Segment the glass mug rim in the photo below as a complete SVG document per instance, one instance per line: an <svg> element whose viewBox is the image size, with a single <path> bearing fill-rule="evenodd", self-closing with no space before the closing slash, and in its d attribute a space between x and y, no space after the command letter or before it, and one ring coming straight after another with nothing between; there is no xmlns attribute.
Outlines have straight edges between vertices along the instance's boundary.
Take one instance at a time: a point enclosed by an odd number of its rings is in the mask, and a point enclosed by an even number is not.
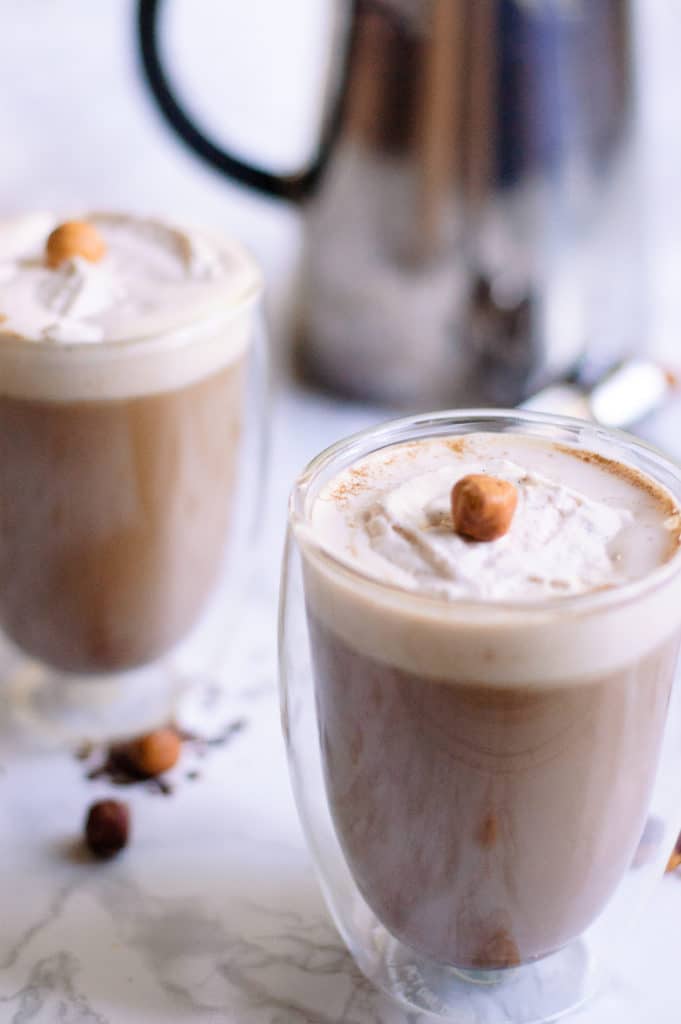
<svg viewBox="0 0 681 1024"><path fill-rule="evenodd" d="M589 439L617 446L626 465L625 453L634 453L645 465L636 467L667 491L668 486L660 480L661 471L673 475L679 492L672 495L681 507L681 463L625 431L562 415L496 408L474 408L419 414L384 421L343 438L323 450L312 459L295 481L289 498L288 513L289 526L304 555L312 558L327 571L346 580L357 582L370 593L392 600L409 602L411 607L432 613L490 619L500 617L508 620L549 619L568 616L576 617L627 605L662 587L681 573L681 548L665 562L642 577L611 588L568 596L519 602L470 598L453 599L427 595L374 577L344 560L315 538L309 517L315 484L326 470L336 467L339 471L356 460L396 443L447 435L449 426L454 434L473 433L476 426L482 431L486 425L493 433L503 433L503 427L516 427L510 433L523 433L522 426L533 428L529 434L556 440L551 434L559 429L570 436L559 439L565 443L586 440L580 447L589 450Z"/></svg>
<svg viewBox="0 0 681 1024"><path fill-rule="evenodd" d="M172 391L208 377L213 373L236 362L254 349L253 331L240 329L250 322L262 322L263 284L258 280L238 298L219 296L217 301L194 312L193 318L138 336L90 343L35 341L4 337L0 325L0 363L3 373L1 393L4 397L62 402L81 402L135 399ZM93 386L93 380L109 381L104 387ZM235 324L240 333L235 336L232 329Z"/></svg>

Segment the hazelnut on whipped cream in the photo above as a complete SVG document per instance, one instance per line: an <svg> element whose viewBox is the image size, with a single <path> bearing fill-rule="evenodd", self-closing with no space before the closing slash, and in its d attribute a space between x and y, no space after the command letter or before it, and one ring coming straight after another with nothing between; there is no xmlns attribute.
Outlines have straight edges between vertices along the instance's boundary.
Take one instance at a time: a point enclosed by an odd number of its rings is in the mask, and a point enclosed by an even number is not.
<svg viewBox="0 0 681 1024"><path fill-rule="evenodd" d="M144 337L194 321L196 317L247 299L259 288L259 276L249 256L235 243L219 241L202 231L172 226L150 218L116 213L95 213L67 221L49 213L37 213L0 221L0 309L4 316L1 338L68 345L119 341Z"/></svg>
<svg viewBox="0 0 681 1024"><path fill-rule="evenodd" d="M86 221L69 221L60 225L51 232L46 243L46 261L48 266L55 268L72 259L79 257L90 262L97 262L102 259L106 251L104 240L95 226Z"/></svg>
<svg viewBox="0 0 681 1024"><path fill-rule="evenodd" d="M473 540L484 541L496 540L508 531L517 505L517 491L513 483L507 480L484 474L470 474L459 479L452 489L451 495L453 528L456 532Z"/></svg>

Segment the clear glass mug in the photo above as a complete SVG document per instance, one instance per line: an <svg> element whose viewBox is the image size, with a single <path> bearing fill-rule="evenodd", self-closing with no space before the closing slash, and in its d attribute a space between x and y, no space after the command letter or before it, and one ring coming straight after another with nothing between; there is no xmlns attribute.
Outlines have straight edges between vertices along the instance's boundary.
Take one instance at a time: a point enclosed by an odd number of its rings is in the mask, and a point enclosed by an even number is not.
<svg viewBox="0 0 681 1024"><path fill-rule="evenodd" d="M356 962L371 981L410 1008L462 1024L524 1024L553 1020L591 996L666 864L681 827L681 695L674 683L681 632L681 564L677 558L638 582L620 588L528 605L440 601L372 580L320 548L309 525L311 506L324 483L361 457L393 443L480 431L530 434L616 459L649 475L681 502L681 468L660 453L627 435L566 418L495 410L422 416L388 423L340 442L318 456L298 479L291 496L280 605L280 672L283 727L298 810L329 908ZM541 682L527 682L520 667L527 649L541 659ZM471 684L484 662L486 683ZM439 677L433 678L433 658L440 663Z"/></svg>
<svg viewBox="0 0 681 1024"><path fill-rule="evenodd" d="M88 345L29 343L0 335L0 663L15 719L44 741L105 738L137 732L165 721L197 680L215 686L237 635L224 624L235 621L235 596L243 597L243 582L263 491L266 426L267 357L259 272L253 268L250 286L237 300L219 301L190 321L157 335Z"/></svg>

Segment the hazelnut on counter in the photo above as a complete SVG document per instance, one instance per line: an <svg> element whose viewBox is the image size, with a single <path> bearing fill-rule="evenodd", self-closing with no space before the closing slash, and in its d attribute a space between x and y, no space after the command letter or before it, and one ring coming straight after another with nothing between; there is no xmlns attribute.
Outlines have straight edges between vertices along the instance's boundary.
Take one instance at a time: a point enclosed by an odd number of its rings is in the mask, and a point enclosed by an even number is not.
<svg viewBox="0 0 681 1024"><path fill-rule="evenodd" d="M88 812L85 825L85 838L87 846L93 855L101 859L108 859L114 856L126 846L128 840L130 819L128 806L123 802L111 799L103 799L92 804Z"/></svg>
<svg viewBox="0 0 681 1024"><path fill-rule="evenodd" d="M490 541L498 539L508 531L517 505L517 491L514 485L506 480L482 474L470 474L460 479L452 488L451 499L452 518L454 531L473 540L482 541Z"/></svg>
<svg viewBox="0 0 681 1024"><path fill-rule="evenodd" d="M80 257L90 262L99 262L105 254L106 248L105 242L95 226L85 221L68 221L55 228L48 237L46 245L46 262L49 267L56 268L65 262L76 257Z"/></svg>
<svg viewBox="0 0 681 1024"><path fill-rule="evenodd" d="M159 728L132 741L126 746L125 751L127 758L136 772L143 777L155 777L171 769L178 761L181 751L181 741L176 731L170 728Z"/></svg>
<svg viewBox="0 0 681 1024"><path fill-rule="evenodd" d="M681 835L680 835L667 865L666 872L670 873L677 870L681 865Z"/></svg>

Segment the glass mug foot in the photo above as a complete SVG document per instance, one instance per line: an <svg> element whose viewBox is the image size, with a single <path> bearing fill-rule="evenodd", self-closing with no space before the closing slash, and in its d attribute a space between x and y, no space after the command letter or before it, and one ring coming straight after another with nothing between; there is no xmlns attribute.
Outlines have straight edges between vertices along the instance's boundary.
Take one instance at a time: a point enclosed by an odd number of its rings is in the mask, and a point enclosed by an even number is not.
<svg viewBox="0 0 681 1024"><path fill-rule="evenodd" d="M596 991L599 975L595 962L585 943L578 940L559 951L532 964L501 970L464 970L431 961L393 938L386 936L384 952L375 962L359 957L359 967L378 987L401 1002L406 1008L462 1024L504 1024L508 1021L522 1020L527 1024L545 1024L559 1019L588 1000Z"/></svg>
<svg viewBox="0 0 681 1024"><path fill-rule="evenodd" d="M107 741L141 733L165 724L173 718L191 684L187 678L174 673L166 665L155 665L112 678L95 676L90 678L54 672L37 662L24 661L7 672L3 681L8 697L12 719L18 728L35 743L46 746Z"/></svg>

